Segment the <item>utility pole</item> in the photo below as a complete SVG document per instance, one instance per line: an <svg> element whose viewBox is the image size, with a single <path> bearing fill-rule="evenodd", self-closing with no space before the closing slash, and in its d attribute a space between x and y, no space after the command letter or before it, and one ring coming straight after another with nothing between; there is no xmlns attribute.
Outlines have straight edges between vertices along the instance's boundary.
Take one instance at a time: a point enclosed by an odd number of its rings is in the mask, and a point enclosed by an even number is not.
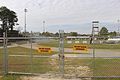
<svg viewBox="0 0 120 80"><path fill-rule="evenodd" d="M43 33L45 33L45 21L43 21Z"/></svg>
<svg viewBox="0 0 120 80"><path fill-rule="evenodd" d="M120 28L119 30L120 26L120 20L119 19L117 20L118 24L118 34L117 32L118 35L116 36L120 36L120 31L119 33Z"/></svg>
<svg viewBox="0 0 120 80"><path fill-rule="evenodd" d="M25 36L26 38L26 15L27 9L25 7L24 11L25 13L24 20L25 18L24 22L25 20L24 25L24 26L25 32L24 30Z"/></svg>

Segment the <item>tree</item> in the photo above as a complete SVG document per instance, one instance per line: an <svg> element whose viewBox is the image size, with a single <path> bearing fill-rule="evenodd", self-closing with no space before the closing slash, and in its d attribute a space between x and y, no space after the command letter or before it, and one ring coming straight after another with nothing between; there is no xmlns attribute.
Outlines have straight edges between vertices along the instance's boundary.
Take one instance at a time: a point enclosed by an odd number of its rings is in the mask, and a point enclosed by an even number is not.
<svg viewBox="0 0 120 80"><path fill-rule="evenodd" d="M49 37L52 36L52 33L48 32L44 32L41 34L48 37L49 35Z"/></svg>
<svg viewBox="0 0 120 80"><path fill-rule="evenodd" d="M101 37L102 36L107 37L108 35L108 31L106 27L102 27L99 33Z"/></svg>
<svg viewBox="0 0 120 80"><path fill-rule="evenodd" d="M59 33L57 31L55 34L55 37L59 37Z"/></svg>
<svg viewBox="0 0 120 80"><path fill-rule="evenodd" d="M5 28L9 30L10 28L12 32L13 29L13 26L15 26L15 22L19 21L18 20L18 19L15 12L11 10L10 10L7 8L3 6L4 7L0 7L0 19L2 22L2 29L5 30Z"/></svg>
<svg viewBox="0 0 120 80"><path fill-rule="evenodd" d="M70 36L78 36L78 33L76 32L70 32Z"/></svg>
<svg viewBox="0 0 120 80"><path fill-rule="evenodd" d="M0 37L2 37L2 29L0 27Z"/></svg>
<svg viewBox="0 0 120 80"><path fill-rule="evenodd" d="M117 32L115 30L114 32L110 32L109 35L111 37L113 37L117 35Z"/></svg>

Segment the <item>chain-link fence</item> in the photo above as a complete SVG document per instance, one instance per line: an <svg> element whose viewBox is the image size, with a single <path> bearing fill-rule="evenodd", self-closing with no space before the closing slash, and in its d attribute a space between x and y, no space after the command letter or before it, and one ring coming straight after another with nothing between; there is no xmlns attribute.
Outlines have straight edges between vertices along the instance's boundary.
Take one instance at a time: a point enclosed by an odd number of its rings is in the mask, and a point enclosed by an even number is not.
<svg viewBox="0 0 120 80"><path fill-rule="evenodd" d="M96 37L96 39L90 43L90 38L88 39L73 39L65 40L65 42L66 42L64 47L66 47L65 50L65 72L67 76L71 77L82 78L86 78L90 79L91 78L97 80L97 79L104 80L104 79L107 80L112 79L119 80L120 76L120 71L119 73L120 65L120 61L119 63L120 57L120 46L119 41L113 40L113 41L103 38L105 39L101 39L101 37ZM81 46L87 46L88 51L83 51L86 49L82 49ZM76 50L74 50L74 46L76 46ZM107 36L106 38L108 38Z"/></svg>
<svg viewBox="0 0 120 80"><path fill-rule="evenodd" d="M119 42L114 42L114 44L112 40L112 43L107 40L103 40L99 39L94 40L94 45L93 42L90 44L90 39L80 39L68 40L65 38L64 37L63 32L61 32L62 34L58 37L60 38L52 37L26 37L8 37L7 40L7 46L6 48L3 44L4 39L2 38L1 37L0 57L0 74L5 73L5 70L7 73L18 74L43 74L49 76L57 76L57 74L63 74L61 75L65 78L86 78L90 80L94 79L96 80L98 79L103 80L103 78L108 79L108 80L113 78L114 79L119 79L120 77L120 46ZM5 51L8 54L6 55L5 56Z"/></svg>
<svg viewBox="0 0 120 80"><path fill-rule="evenodd" d="M2 75L2 71L3 63L3 53L2 55L3 51L3 48L2 50L3 46L3 39L1 39L0 42L0 75Z"/></svg>
<svg viewBox="0 0 120 80"><path fill-rule="evenodd" d="M97 39L93 41L96 43L92 44L92 45L94 52L94 68L93 66L94 70L94 74L93 76L101 78L101 79L106 78L110 79L112 78L116 78L114 79L118 78L119 80L120 76L120 71L119 73L120 65L119 61L120 59L120 45L119 40L115 38L116 39L110 40L109 41L108 37L105 37L102 39L99 38L101 37L97 37Z"/></svg>
<svg viewBox="0 0 120 80"><path fill-rule="evenodd" d="M58 43L58 39L54 38L42 37L25 37L27 38L23 37L9 37L5 40L7 40L7 46L5 47L1 46L0 53L1 51L0 58L0 72L4 74L32 74L36 73L41 74L55 74L59 72L58 69L59 69L58 60L58 48L52 48L46 45L47 44L55 42ZM3 45L2 42L1 45ZM2 37L1 39L3 39ZM43 44L45 45L42 45Z"/></svg>

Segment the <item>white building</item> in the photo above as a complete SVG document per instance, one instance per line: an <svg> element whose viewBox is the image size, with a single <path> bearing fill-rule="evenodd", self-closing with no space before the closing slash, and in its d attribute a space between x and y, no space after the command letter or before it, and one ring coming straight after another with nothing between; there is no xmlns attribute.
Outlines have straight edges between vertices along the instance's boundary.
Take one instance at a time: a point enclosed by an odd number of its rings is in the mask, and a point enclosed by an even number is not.
<svg viewBox="0 0 120 80"><path fill-rule="evenodd" d="M108 41L116 41L116 42L120 41L120 36L114 36L116 37L108 38Z"/></svg>
<svg viewBox="0 0 120 80"><path fill-rule="evenodd" d="M69 40L86 40L90 39L90 36L67 36L66 39Z"/></svg>

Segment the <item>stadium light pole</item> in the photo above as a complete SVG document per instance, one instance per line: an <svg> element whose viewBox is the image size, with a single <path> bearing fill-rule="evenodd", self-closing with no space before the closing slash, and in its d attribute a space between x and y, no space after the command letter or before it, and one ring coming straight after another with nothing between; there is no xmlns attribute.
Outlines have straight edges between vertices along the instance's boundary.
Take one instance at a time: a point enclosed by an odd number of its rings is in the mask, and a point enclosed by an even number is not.
<svg viewBox="0 0 120 80"><path fill-rule="evenodd" d="M24 30L25 36L26 38L26 17L27 9L25 8L24 10L25 14L24 19L25 23L24 21L24 26L25 32Z"/></svg>
<svg viewBox="0 0 120 80"><path fill-rule="evenodd" d="M120 36L120 31L119 33L120 27L120 20L119 19L117 20L118 24L118 36Z"/></svg>
<svg viewBox="0 0 120 80"><path fill-rule="evenodd" d="M45 21L43 21L43 33L45 33Z"/></svg>

